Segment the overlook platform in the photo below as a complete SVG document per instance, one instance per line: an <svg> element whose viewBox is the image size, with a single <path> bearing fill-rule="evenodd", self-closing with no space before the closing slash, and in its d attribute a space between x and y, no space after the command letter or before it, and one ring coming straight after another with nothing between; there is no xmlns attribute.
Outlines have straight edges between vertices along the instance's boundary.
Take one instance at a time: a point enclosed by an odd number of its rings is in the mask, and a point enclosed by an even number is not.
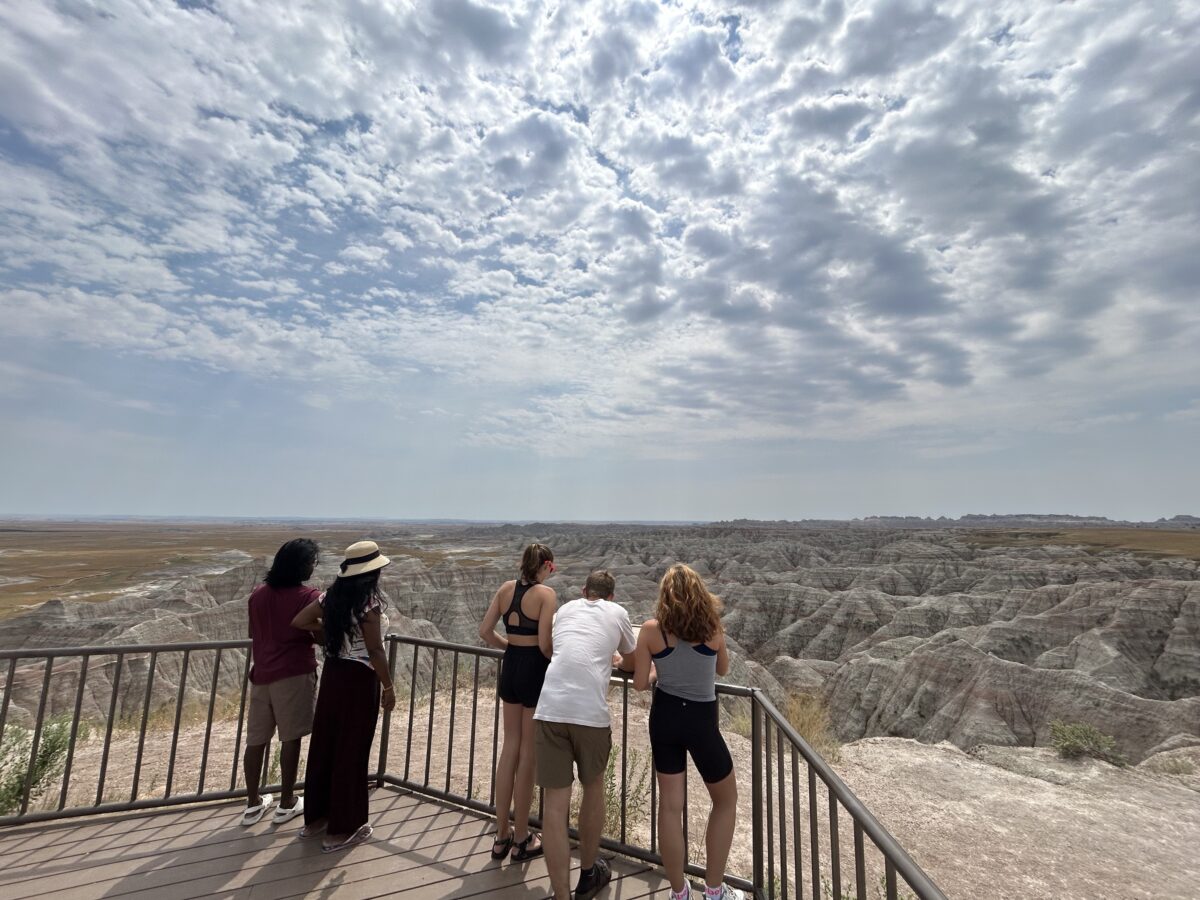
<svg viewBox="0 0 1200 900"><path fill-rule="evenodd" d="M335 895L346 899L383 897L458 898L478 897L536 900L553 896L543 859L520 864L490 860L494 823L476 813L385 786L372 792L371 817L375 832L368 842L338 853L321 853L320 839L298 840L302 818L275 828L268 819L248 829L238 824L243 801L203 804L148 812L15 827L0 832L0 895L8 899L46 897L76 900L117 897L175 900L214 896L224 898L281 898ZM661 892L666 884L659 868L619 856L612 858L613 882L602 896L616 900L633 900Z"/></svg>

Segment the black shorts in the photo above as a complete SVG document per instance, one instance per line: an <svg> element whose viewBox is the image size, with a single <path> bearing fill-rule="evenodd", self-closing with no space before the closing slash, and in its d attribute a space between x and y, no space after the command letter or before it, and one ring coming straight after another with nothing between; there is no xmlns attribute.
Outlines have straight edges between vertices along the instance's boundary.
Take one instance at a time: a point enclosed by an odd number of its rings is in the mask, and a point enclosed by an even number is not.
<svg viewBox="0 0 1200 900"><path fill-rule="evenodd" d="M690 755L704 783L713 784L726 778L733 771L733 761L719 729L718 700L700 702L682 699L655 688L649 719L649 733L655 770L663 774L680 774L686 769L686 756Z"/></svg>
<svg viewBox="0 0 1200 900"><path fill-rule="evenodd" d="M499 695L502 701L521 705L528 708L536 708L549 662L538 646L526 647L509 644L504 654L499 682Z"/></svg>

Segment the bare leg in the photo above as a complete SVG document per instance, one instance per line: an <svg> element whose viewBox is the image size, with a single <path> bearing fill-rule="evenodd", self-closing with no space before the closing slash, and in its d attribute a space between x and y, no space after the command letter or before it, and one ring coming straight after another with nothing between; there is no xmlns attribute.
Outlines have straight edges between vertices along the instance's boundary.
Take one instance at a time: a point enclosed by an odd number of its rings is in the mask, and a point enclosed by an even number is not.
<svg viewBox="0 0 1200 900"><path fill-rule="evenodd" d="M554 893L555 900L571 900L570 877L570 861L568 835L568 822L571 792L571 787L544 789L544 805L543 842L546 865Z"/></svg>
<svg viewBox="0 0 1200 900"><path fill-rule="evenodd" d="M586 871L592 867L596 859L605 817L605 790L603 774L589 784L583 785L583 792L579 815L579 850L582 869Z"/></svg>
<svg viewBox="0 0 1200 900"><path fill-rule="evenodd" d="M245 747L243 759L244 775L247 786L247 808L254 807L260 804L261 800L259 791L263 766L266 744Z"/></svg>
<svg viewBox="0 0 1200 900"><path fill-rule="evenodd" d="M519 704L503 702L503 722L504 736L502 750L498 759L495 775L495 800L496 806L497 840L502 841L510 837L510 824L509 817L513 799L515 777L521 752L523 707Z"/></svg>
<svg viewBox="0 0 1200 900"><path fill-rule="evenodd" d="M736 824L737 804L737 790L735 773L731 771L727 777L716 783L706 785L713 803L706 829L706 885L713 887L720 885L724 880L727 861Z"/></svg>
<svg viewBox="0 0 1200 900"><path fill-rule="evenodd" d="M297 778L301 744L300 738L292 741L282 742L280 756L281 778L281 793L280 808L291 809L295 802L294 791Z"/></svg>
<svg viewBox="0 0 1200 900"><path fill-rule="evenodd" d="M522 708L519 757L516 768L513 795L513 827L514 839L519 843L528 836L528 823L531 809L534 786L535 763L534 708Z"/></svg>
<svg viewBox="0 0 1200 900"><path fill-rule="evenodd" d="M659 786L658 835L660 852L663 860L663 866L673 891L682 891L685 886L683 824L683 812L685 788L685 773L670 774L656 773Z"/></svg>

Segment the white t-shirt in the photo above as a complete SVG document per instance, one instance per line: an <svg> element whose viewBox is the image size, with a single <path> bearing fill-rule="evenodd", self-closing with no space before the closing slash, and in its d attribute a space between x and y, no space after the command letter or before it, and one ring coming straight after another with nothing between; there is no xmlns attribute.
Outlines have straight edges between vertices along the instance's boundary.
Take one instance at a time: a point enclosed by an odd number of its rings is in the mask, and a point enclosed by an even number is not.
<svg viewBox="0 0 1200 900"><path fill-rule="evenodd" d="M352 620L348 633L344 634L338 658L357 661L368 666L372 665L369 652L362 635L361 628ZM380 635L386 635L390 625L389 620L380 603L377 599L372 599L367 606L367 611L376 611L380 613ZM326 594L322 593L318 601L323 608Z"/></svg>
<svg viewBox="0 0 1200 900"><path fill-rule="evenodd" d="M635 648L635 639L627 611L615 602L580 598L566 604L557 611L553 627L553 652L534 717L538 720L598 727L611 727L611 718L607 700L607 689L611 673L613 652L628 654Z"/></svg>

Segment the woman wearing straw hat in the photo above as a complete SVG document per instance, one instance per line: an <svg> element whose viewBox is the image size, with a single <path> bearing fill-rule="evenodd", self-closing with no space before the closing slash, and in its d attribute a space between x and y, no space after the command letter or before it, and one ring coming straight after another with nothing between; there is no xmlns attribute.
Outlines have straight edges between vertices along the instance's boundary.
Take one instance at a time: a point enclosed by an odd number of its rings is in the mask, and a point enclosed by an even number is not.
<svg viewBox="0 0 1200 900"><path fill-rule="evenodd" d="M320 598L303 609L292 622L295 627L315 631L324 628L325 658L311 737L305 780L305 825L299 836L308 837L325 830L323 850L330 853L367 840L372 832L368 819L368 773L370 748L375 735L379 706L391 711L396 701L382 638L387 629L386 600L379 587L380 572L390 561L373 541L360 541L346 548L339 575Z"/></svg>

